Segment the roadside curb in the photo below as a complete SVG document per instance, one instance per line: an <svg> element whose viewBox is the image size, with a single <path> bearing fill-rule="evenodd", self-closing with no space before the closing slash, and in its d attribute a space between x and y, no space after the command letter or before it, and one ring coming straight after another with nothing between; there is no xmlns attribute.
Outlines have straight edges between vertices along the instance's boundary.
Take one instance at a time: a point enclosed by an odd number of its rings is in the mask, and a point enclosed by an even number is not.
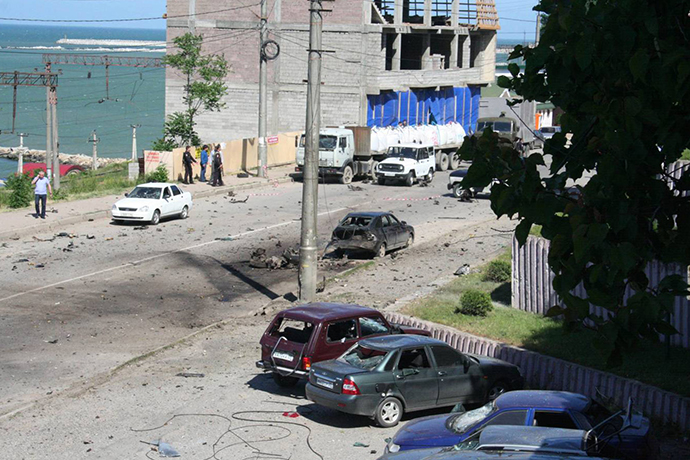
<svg viewBox="0 0 690 460"><path fill-rule="evenodd" d="M44 231L52 231L68 225L110 217L110 209L93 211L77 215L70 216L44 223L6 231L0 231L0 241L16 238L31 236ZM244 184L225 186L199 192L194 194L192 198L207 198L213 196L222 195L230 191L240 191L252 189L272 184L276 185L286 183L293 182L293 178L289 176L285 176L276 179L266 180ZM79 200L72 202L76 204Z"/></svg>

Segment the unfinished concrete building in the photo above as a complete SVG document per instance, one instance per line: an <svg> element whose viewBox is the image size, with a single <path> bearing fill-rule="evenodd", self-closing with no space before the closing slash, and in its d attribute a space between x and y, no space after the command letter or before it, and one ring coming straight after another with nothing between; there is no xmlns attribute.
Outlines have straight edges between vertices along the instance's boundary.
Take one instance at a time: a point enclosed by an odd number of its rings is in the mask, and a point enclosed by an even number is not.
<svg viewBox="0 0 690 460"><path fill-rule="evenodd" d="M493 0L337 0L323 3L323 7L332 11L324 13L323 49L331 51L323 55L322 82L322 125L394 126L403 122L411 125L457 121L471 129L478 113L480 87L494 81L496 37L499 24ZM226 80L229 90L224 111L200 116L197 129L203 140L223 140L257 136L258 127L259 67L259 6L249 0L168 0L167 41L171 52L173 38L191 30L204 36L204 53L223 53L233 69ZM268 134L304 130L306 103L307 51L309 40L309 2L292 0L268 0L270 38L280 43L280 56L268 64ZM166 113L185 110L182 98L185 81L174 70L168 69L166 75Z"/></svg>

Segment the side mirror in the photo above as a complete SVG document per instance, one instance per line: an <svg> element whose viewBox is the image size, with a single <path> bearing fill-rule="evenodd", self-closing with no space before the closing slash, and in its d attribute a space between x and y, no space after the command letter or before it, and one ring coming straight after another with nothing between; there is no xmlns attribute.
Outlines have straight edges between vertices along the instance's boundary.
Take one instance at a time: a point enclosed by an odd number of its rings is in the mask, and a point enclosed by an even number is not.
<svg viewBox="0 0 690 460"><path fill-rule="evenodd" d="M401 221L402 226L403 225L407 225L407 222L405 221Z"/></svg>
<svg viewBox="0 0 690 460"><path fill-rule="evenodd" d="M465 372L467 372L469 369L471 365L471 362L469 358L465 356L463 356L463 367Z"/></svg>
<svg viewBox="0 0 690 460"><path fill-rule="evenodd" d="M419 370L414 368L405 368L407 369L403 369L403 376L407 377L410 376L419 374Z"/></svg>
<svg viewBox="0 0 690 460"><path fill-rule="evenodd" d="M125 193L124 196L127 197L129 196L129 193Z"/></svg>

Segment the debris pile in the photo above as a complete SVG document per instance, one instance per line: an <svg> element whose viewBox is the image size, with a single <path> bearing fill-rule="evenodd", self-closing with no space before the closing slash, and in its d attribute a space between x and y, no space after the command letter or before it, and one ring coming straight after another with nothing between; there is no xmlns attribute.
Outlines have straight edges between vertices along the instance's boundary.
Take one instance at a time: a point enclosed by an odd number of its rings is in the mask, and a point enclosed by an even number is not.
<svg viewBox="0 0 690 460"><path fill-rule="evenodd" d="M251 251L249 265L254 268L266 268L272 270L295 267L299 262L299 251L294 248L285 249L280 256L267 256L266 250L262 248L258 248Z"/></svg>

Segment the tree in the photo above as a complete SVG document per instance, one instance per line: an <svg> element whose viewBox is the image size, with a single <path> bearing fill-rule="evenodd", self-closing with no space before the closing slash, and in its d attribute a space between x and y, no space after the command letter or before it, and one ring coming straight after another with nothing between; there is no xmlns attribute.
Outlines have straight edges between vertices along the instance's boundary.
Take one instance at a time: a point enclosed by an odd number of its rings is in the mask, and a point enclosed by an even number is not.
<svg viewBox="0 0 690 460"><path fill-rule="evenodd" d="M183 101L187 107L185 111L171 113L167 118L164 128L164 137L155 142L154 149L160 150L165 147L188 145L200 145L200 140L195 130L197 116L207 111L219 111L226 106L221 100L227 93L227 87L223 82L228 72L228 63L222 55L202 55L201 51L203 42L203 36L189 32L174 39L173 42L179 51L175 54L169 54L164 59L165 64L182 73L186 81L184 92Z"/></svg>
<svg viewBox="0 0 690 460"><path fill-rule="evenodd" d="M462 187L488 186L494 177L499 181L491 190L491 206L496 214L520 218L515 235L523 245L533 224L542 225L542 235L550 241L549 264L555 275L553 286L565 305L552 307L549 315L564 315L566 327L589 327L598 331L597 345L612 366L621 362L623 353L644 337L657 342L659 335L677 333L668 321L675 296L687 294L687 286L680 276L668 276L657 286L651 286L643 270L651 260L687 265L690 261L690 199L679 194L690 189L690 173L673 180L668 169L690 144L690 33L690 0L663 2L652 0L542 0L535 9L547 15L540 43L535 48L515 47L509 59L525 59L524 74L514 62L508 66L513 78L500 77L498 84L531 101L550 101L565 110L561 120L562 132L546 142L543 154L534 153L524 159L487 129L481 137L469 138L461 150L462 158L473 161ZM594 173L587 183L568 190L568 185L587 172ZM589 303L603 307L609 314L601 318L590 313ZM582 281L588 298L579 298L570 293ZM537 168L550 158L548 173L542 178ZM630 286L635 294L624 304L624 292Z"/></svg>

